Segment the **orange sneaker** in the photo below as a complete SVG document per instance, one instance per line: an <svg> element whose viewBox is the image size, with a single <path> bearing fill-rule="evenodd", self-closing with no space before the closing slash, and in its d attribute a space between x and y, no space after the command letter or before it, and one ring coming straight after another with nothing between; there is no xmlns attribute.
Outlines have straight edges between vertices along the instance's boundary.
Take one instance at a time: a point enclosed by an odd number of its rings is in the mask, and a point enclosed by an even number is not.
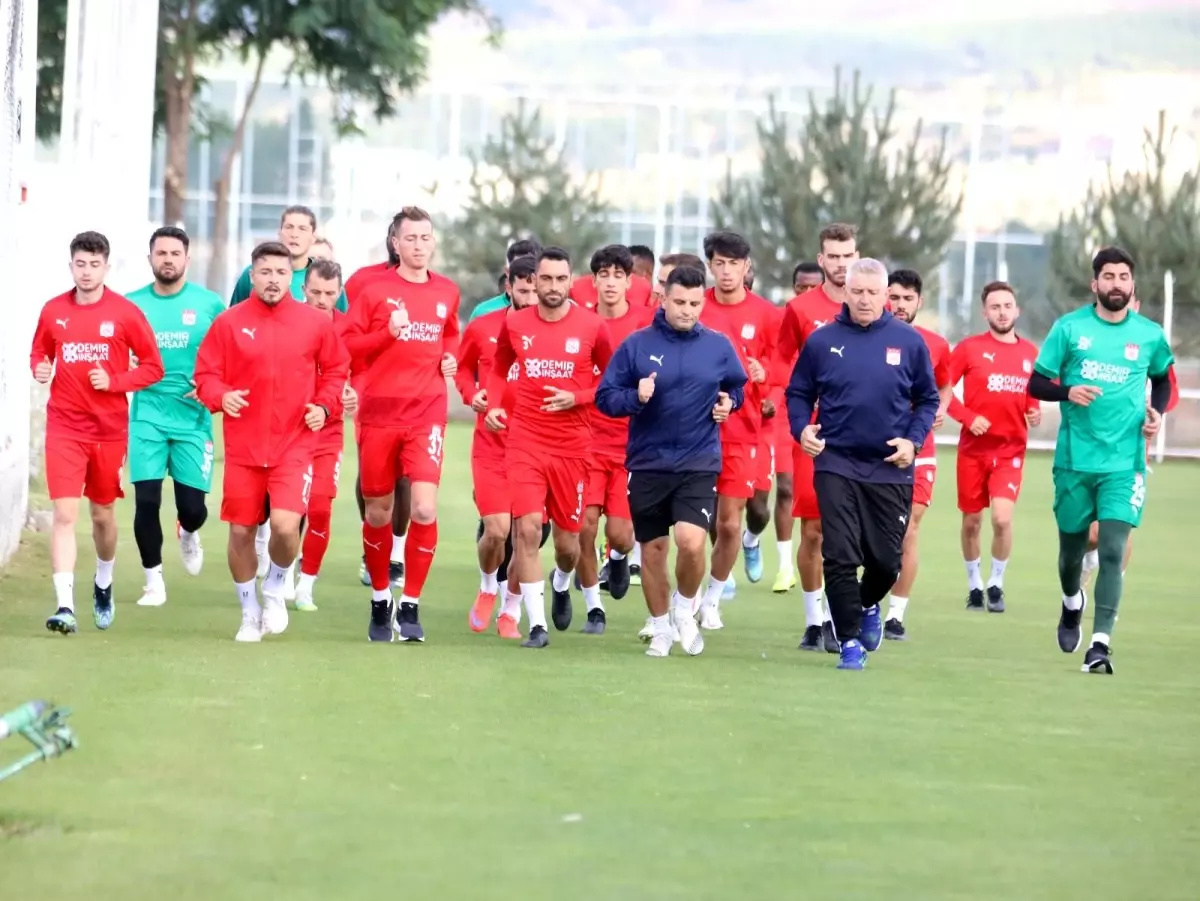
<svg viewBox="0 0 1200 901"><path fill-rule="evenodd" d="M478 633L484 632L490 627L492 615L495 608L496 598L495 593L481 591L471 609L469 616L469 624L472 631Z"/></svg>
<svg viewBox="0 0 1200 901"><path fill-rule="evenodd" d="M505 614L501 614L497 619L496 623L499 636L504 639L521 639L522 636L516 619L509 615Z"/></svg>

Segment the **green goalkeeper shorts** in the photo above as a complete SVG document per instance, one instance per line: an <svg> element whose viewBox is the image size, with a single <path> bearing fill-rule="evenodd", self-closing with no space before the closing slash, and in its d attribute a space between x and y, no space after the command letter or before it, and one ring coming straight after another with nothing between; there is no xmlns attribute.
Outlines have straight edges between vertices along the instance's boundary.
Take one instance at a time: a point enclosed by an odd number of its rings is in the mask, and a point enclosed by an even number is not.
<svg viewBox="0 0 1200 901"><path fill-rule="evenodd" d="M170 432L150 423L134 421L130 425L128 463L131 482L162 481L168 473L174 481L209 493L212 483L214 451L211 431Z"/></svg>
<svg viewBox="0 0 1200 901"><path fill-rule="evenodd" d="M1126 523L1135 528L1140 525L1146 498L1146 477L1142 472L1087 473L1055 468L1053 475L1055 491L1054 510L1058 528L1061 532L1077 534L1088 530L1092 522L1112 520Z"/></svg>

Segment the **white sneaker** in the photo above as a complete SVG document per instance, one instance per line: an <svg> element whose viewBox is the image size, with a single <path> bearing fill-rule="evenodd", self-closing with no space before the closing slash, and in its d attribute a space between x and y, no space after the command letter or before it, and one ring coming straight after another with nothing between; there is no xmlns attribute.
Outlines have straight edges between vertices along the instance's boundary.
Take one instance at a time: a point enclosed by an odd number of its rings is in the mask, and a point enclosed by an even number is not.
<svg viewBox="0 0 1200 901"><path fill-rule="evenodd" d="M693 617L681 610L679 616L673 616L678 635L677 639L685 652L690 656L696 656L704 651L704 640Z"/></svg>
<svg viewBox="0 0 1200 901"><path fill-rule="evenodd" d="M256 576L259 580L265 578L269 570L270 560L268 553L268 547L266 543L261 543L256 540L257 568Z"/></svg>
<svg viewBox="0 0 1200 901"><path fill-rule="evenodd" d="M282 596L263 593L262 635L281 634L286 631L288 624L288 611Z"/></svg>
<svg viewBox="0 0 1200 901"><path fill-rule="evenodd" d="M702 606L700 612L700 627L706 630L719 630L723 628L723 623L718 608L714 605L709 606Z"/></svg>
<svg viewBox="0 0 1200 901"><path fill-rule="evenodd" d="M287 569L285 573L283 588L283 600L286 602L294 602L296 598L295 573L296 565L294 561Z"/></svg>
<svg viewBox="0 0 1200 901"><path fill-rule="evenodd" d="M639 640L644 643L649 643L654 636L653 617L648 617L643 628L639 631L638 636Z"/></svg>
<svg viewBox="0 0 1200 901"><path fill-rule="evenodd" d="M198 576L203 568L204 554L199 535L185 533L177 524L177 534L179 541L181 554L185 571L192 576Z"/></svg>
<svg viewBox="0 0 1200 901"><path fill-rule="evenodd" d="M313 585L297 584L293 593L295 609L306 612L312 612L318 609L313 599Z"/></svg>
<svg viewBox="0 0 1200 901"><path fill-rule="evenodd" d="M241 626L235 637L235 641L245 643L254 643L261 642L263 633L262 628L262 624L259 617L249 613L243 612L243 614Z"/></svg>
<svg viewBox="0 0 1200 901"><path fill-rule="evenodd" d="M148 586L144 588L142 596L137 602L137 606L148 607L159 607L164 605L167 600L165 586L154 587Z"/></svg>
<svg viewBox="0 0 1200 901"><path fill-rule="evenodd" d="M649 646L646 652L646 656L663 658L668 657L673 643L669 635L664 633L659 633L654 635L650 641Z"/></svg>

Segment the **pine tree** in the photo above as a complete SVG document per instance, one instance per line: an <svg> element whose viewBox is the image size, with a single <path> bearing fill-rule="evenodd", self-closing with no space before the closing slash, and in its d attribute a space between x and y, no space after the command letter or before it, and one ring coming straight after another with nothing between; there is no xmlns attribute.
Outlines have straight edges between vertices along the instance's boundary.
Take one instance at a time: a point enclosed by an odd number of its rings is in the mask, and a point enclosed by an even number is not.
<svg viewBox="0 0 1200 901"><path fill-rule="evenodd" d="M465 308L495 293L498 274L504 269L506 248L515 240L534 237L544 245L559 245L570 251L575 271L585 271L590 254L609 239L610 206L601 199L598 180L578 181L551 138L545 134L539 108L528 112L523 102L515 112L503 118L499 135L488 139L479 153L472 156L473 168L469 183L470 195L463 214L446 229L442 266L461 285Z"/></svg>
<svg viewBox="0 0 1200 901"><path fill-rule="evenodd" d="M880 114L872 109L873 88L863 86L856 71L847 90L839 69L835 71L835 92L821 104L811 91L807 119L792 138L787 116L778 112L772 100L768 114L758 122L761 170L751 177L734 177L730 170L714 206L717 225L743 233L751 243L755 264L764 288L790 289L792 269L797 262L816 258L820 229L834 221L856 224L861 254L920 271L931 284L954 233L962 195L956 190L945 136L933 147L923 139L923 125L919 121L908 138L902 138L894 121L896 102L894 90Z"/></svg>
<svg viewBox="0 0 1200 901"><path fill-rule="evenodd" d="M1200 347L1200 253L1200 169L1195 164L1178 179L1170 176L1168 160L1176 129L1167 127L1165 113L1160 112L1156 131L1145 129L1143 149L1145 168L1119 176L1110 168L1104 181L1091 185L1081 205L1068 216L1061 216L1056 229L1047 236L1050 276L1045 319L1061 314L1093 300L1091 258L1095 251L1105 245L1118 245L1130 253L1136 262L1135 282L1142 313L1162 322L1165 272L1172 272L1176 281L1173 339L1177 351L1193 351Z"/></svg>

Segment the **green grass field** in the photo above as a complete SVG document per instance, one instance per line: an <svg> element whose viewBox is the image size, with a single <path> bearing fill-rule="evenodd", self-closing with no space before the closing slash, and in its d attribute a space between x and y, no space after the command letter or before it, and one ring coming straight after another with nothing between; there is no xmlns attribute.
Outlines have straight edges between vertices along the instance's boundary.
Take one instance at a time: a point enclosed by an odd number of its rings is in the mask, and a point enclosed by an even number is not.
<svg viewBox="0 0 1200 901"><path fill-rule="evenodd" d="M188 580L171 543L166 550L170 602L160 610L135 607L141 583L128 500L122 508L115 626L106 635L95 632L80 588L81 632L66 639L43 630L51 605L45 536L34 536L0 580L0 709L37 697L72 706L81 749L0 785L0 866L6 899L107 899L441 899L941 899L1195 901L1200 870L1200 661L1194 596L1200 468L1176 464L1156 468L1115 643L1116 677L1084 676L1056 647L1057 586L1047 458L1029 464L1004 615L966 614L950 466L925 525L923 570L907 618L912 640L875 653L865 674L837 672L832 657L795 650L803 624L800 596L769 593L775 551L769 541L765 583L740 588L701 658L647 659L634 635L646 616L639 592L611 605L607 636L560 635L540 654L467 630L466 614L477 587L465 426L449 436L439 555L423 603L426 645L367 645L365 590L356 582L360 535L352 497L340 499L316 615L293 614L288 634L249 647L233 643L240 616L224 562L224 527L214 519L205 529L208 558L203 576ZM91 546L81 542L80 583L89 583ZM11 740L0 744L0 760L16 753Z"/></svg>

